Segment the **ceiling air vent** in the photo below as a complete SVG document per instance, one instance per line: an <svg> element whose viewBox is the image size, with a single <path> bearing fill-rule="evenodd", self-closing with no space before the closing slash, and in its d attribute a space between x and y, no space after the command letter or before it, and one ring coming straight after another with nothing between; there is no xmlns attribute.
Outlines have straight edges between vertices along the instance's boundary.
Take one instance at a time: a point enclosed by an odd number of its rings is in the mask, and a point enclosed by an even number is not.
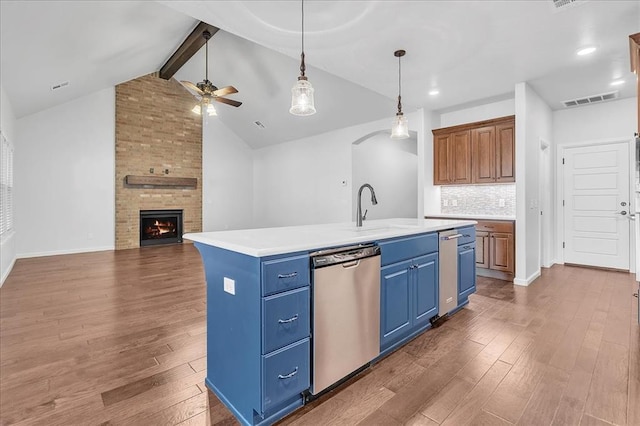
<svg viewBox="0 0 640 426"><path fill-rule="evenodd" d="M588 0L551 0L551 1L553 5L553 10L555 11L559 11L564 10L583 3L587 1Z"/></svg>
<svg viewBox="0 0 640 426"><path fill-rule="evenodd" d="M563 101L563 105L566 107L570 107L584 105L606 101L614 99L618 97L618 90L613 92L607 93L589 96L587 97L570 100Z"/></svg>
<svg viewBox="0 0 640 426"><path fill-rule="evenodd" d="M69 81L66 81L64 82L52 85L51 88L52 91L55 91L66 87L70 85Z"/></svg>

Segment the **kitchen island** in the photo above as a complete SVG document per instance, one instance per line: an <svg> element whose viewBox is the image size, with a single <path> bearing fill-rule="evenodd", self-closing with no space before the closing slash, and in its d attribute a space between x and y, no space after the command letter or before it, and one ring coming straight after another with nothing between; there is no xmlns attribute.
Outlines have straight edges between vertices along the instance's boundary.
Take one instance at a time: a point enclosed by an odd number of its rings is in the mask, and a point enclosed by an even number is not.
<svg viewBox="0 0 640 426"><path fill-rule="evenodd" d="M468 303L468 295L475 291L475 222L468 220L388 219L367 221L361 228L352 223L344 223L185 234L184 238L193 241L202 256L207 286L207 385L242 423L248 425L271 424L297 409L316 396L313 391L314 331L313 302L314 296L314 272L311 254L315 252L331 253L337 248L371 245L379 249L379 269L376 273L375 290L379 307L374 325L379 331L379 349L369 362L374 362L431 327L431 322L441 316L443 304L452 302L453 309L447 308L445 314L451 314ZM439 300L440 269L450 270L450 264L457 264L455 296ZM442 259L439 255L439 232L448 230L454 248ZM351 346L360 345L354 340Z"/></svg>

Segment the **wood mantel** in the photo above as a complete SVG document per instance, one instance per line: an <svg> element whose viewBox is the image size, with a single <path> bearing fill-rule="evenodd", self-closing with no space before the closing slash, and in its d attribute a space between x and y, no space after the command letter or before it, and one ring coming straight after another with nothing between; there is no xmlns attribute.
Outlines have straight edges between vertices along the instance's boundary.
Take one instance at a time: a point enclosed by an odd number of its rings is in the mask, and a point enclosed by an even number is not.
<svg viewBox="0 0 640 426"><path fill-rule="evenodd" d="M158 187L181 187L191 189L197 189L197 178L175 177L151 176L145 176L125 175L125 185L135 186Z"/></svg>

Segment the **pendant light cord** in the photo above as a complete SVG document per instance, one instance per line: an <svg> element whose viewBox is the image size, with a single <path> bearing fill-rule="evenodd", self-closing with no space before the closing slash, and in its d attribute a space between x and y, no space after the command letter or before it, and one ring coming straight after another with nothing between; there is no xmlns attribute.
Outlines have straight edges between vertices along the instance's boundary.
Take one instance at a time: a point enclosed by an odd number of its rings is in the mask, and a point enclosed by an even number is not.
<svg viewBox="0 0 640 426"><path fill-rule="evenodd" d="M398 56L399 65L398 70L399 68L398 77L399 94L398 97L398 111L397 115L402 115L401 95L401 56Z"/></svg>
<svg viewBox="0 0 640 426"><path fill-rule="evenodd" d="M301 36L302 41L301 64L300 69L301 73L301 77L305 77L305 71L306 69L305 64L304 43L304 0L301 0L301 9L302 11L301 16L302 38Z"/></svg>

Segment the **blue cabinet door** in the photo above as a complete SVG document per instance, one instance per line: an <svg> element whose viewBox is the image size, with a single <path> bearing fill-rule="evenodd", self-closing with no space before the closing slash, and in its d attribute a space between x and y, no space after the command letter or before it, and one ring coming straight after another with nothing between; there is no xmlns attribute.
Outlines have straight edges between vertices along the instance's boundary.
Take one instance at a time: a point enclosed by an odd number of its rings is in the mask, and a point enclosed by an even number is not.
<svg viewBox="0 0 640 426"><path fill-rule="evenodd" d="M475 251L475 243L469 243L458 246L458 304L460 304L467 300L468 296L476 290Z"/></svg>
<svg viewBox="0 0 640 426"><path fill-rule="evenodd" d="M413 318L413 326L416 327L426 323L438 313L438 252L413 259L413 270L415 290Z"/></svg>
<svg viewBox="0 0 640 426"><path fill-rule="evenodd" d="M385 347L389 343L395 340L409 331L411 326L411 274L410 273L411 261L404 261L381 268L381 347Z"/></svg>

